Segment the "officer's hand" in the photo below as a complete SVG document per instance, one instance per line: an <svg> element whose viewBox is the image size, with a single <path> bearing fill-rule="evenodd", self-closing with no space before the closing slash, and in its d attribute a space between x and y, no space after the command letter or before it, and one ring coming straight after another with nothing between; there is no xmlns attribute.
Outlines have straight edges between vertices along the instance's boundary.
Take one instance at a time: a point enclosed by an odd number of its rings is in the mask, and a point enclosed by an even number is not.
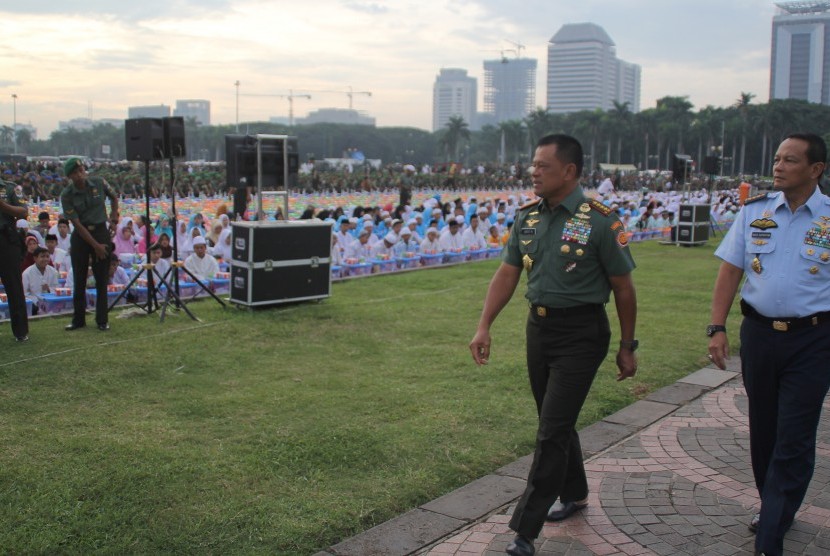
<svg viewBox="0 0 830 556"><path fill-rule="evenodd" d="M631 350L625 349L620 349L617 355L616 362L619 370L617 376L617 381L621 381L634 376L637 370L637 360L635 354Z"/></svg>
<svg viewBox="0 0 830 556"><path fill-rule="evenodd" d="M469 346L473 359L477 365L486 365L488 362L490 351L490 344L491 340L489 332L485 330L479 330L474 337Z"/></svg>
<svg viewBox="0 0 830 556"><path fill-rule="evenodd" d="M94 249L97 259L101 260L108 259L109 255L107 248L104 244L96 243Z"/></svg>
<svg viewBox="0 0 830 556"><path fill-rule="evenodd" d="M726 361L729 357L729 347L727 335L725 332L716 332L710 339L708 350L709 354L708 357L716 366L722 370L726 370Z"/></svg>

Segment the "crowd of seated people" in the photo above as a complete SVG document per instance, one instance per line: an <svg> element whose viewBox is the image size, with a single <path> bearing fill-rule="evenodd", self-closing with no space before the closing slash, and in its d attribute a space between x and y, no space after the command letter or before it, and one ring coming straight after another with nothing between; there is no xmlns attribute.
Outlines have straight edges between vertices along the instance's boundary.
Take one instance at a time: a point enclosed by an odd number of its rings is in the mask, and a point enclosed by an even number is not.
<svg viewBox="0 0 830 556"><path fill-rule="evenodd" d="M339 266L349 262L379 259L400 259L414 256L500 248L505 244L517 209L532 198L519 192L507 195L503 193L478 200L473 196L459 196L452 200L442 200L440 193L428 197L417 206L339 206L317 207L311 203L301 217L329 222L332 226L332 265ZM146 263L149 242L150 261L155 265L159 276L166 276L173 262L175 243L179 261L200 281L210 281L220 270L218 261L230 262L231 256L231 223L236 217L221 204L212 217L197 213L173 220L169 214L155 215L151 221L143 215L124 216L112 233L110 282L114 285L125 285L140 265ZM705 188L683 192L668 188L660 191L615 188L603 179L604 189L587 188L585 192L616 211L628 232L659 231L663 233L676 224L679 206L689 203L710 205L713 223L724 228L731 224L740 206L738 188L711 192ZM42 307L43 294L54 293L55 283L53 270L58 272L58 281L71 288L70 247L71 223L61 215L42 211L37 214L37 223L21 220L18 227L25 249L21 272L28 272L26 296L35 304Z"/></svg>

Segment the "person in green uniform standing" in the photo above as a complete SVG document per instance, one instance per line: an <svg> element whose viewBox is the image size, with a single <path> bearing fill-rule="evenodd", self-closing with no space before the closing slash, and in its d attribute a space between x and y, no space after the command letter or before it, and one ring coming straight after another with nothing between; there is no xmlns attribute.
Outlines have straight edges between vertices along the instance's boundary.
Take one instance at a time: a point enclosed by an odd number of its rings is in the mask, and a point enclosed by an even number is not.
<svg viewBox="0 0 830 556"><path fill-rule="evenodd" d="M621 340L617 354L618 381L634 376L638 367L635 352L636 295L631 273L635 266L622 224L607 206L586 197L579 183L584 161L581 144L569 135L546 135L536 145L531 177L537 200L519 209L499 267L489 285L477 330L469 346L476 365L487 364L491 350L490 326L500 312L511 299L524 269L527 275L527 294L530 308L526 326L527 368L539 419L534 456L525 491L514 512L509 525L518 535L507 547L507 553L516 556L532 556L535 552L534 542L546 520L560 521L587 506L588 487L576 425L577 419L597 371L608 352L611 334L605 307L613 290L619 320Z"/></svg>
<svg viewBox="0 0 830 556"><path fill-rule="evenodd" d="M0 276L6 293L11 326L13 334L18 342L28 341L28 319L26 311L26 303L20 268L23 256L23 249L22 242L16 228L16 221L27 217L28 213L26 205L15 193L15 184L0 180Z"/></svg>
<svg viewBox="0 0 830 556"><path fill-rule="evenodd" d="M85 327L86 299L86 292L83 286L87 279L87 268L91 264L96 285L96 322L100 331L109 331L108 317L107 290L110 254L112 250L112 240L110 229L115 230L119 219L118 198L108 183L103 178L89 177L82 161L78 158L70 158L64 164L64 172L70 182L61 193L62 212L72 222L74 229L70 239L70 255L75 287L73 291L73 317L71 323L64 328L69 331ZM110 199L111 209L109 218L112 227L107 229L106 196Z"/></svg>

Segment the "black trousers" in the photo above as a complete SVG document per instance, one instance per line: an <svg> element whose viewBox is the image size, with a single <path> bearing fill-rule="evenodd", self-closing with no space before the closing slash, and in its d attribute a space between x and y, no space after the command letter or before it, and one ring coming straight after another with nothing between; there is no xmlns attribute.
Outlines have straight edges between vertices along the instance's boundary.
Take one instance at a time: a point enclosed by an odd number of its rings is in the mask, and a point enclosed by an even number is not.
<svg viewBox="0 0 830 556"><path fill-rule="evenodd" d="M20 338L28 335L28 318L26 310L26 301L22 281L22 273L20 267L22 260L22 247L20 239L15 230L0 231L0 275L7 297L11 328L14 336Z"/></svg>
<svg viewBox="0 0 830 556"><path fill-rule="evenodd" d="M596 306L593 310L576 314L553 317L540 317L531 311L527 323L527 364L531 387L536 403L539 420L534 456L525 491L514 512L509 525L517 533L532 539L537 537L543 526L548 510L559 497L563 502L583 500L589 493L579 438L575 428L578 417L598 369L608 352L610 337L610 326L603 306Z"/></svg>
<svg viewBox="0 0 830 556"><path fill-rule="evenodd" d="M94 249L83 239L77 231L73 231L70 240L70 257L72 265L74 285L73 292L73 316L72 323L79 326L85 324L86 307L87 303L86 292L86 286L89 265L91 264L96 286L96 304L95 311L97 324L106 324L108 320L108 307L107 286L109 278L109 259L97 260ZM97 242L110 246L111 238L108 230L104 224L96 226L90 233Z"/></svg>
<svg viewBox="0 0 830 556"><path fill-rule="evenodd" d="M754 477L761 500L761 515L756 537L756 549L770 555L782 555L784 535L790 527L803 500L814 471L817 430L825 397L830 386L830 323L786 332L779 332L750 318L745 318L741 326L741 358L743 379L749 402L750 449Z"/></svg>

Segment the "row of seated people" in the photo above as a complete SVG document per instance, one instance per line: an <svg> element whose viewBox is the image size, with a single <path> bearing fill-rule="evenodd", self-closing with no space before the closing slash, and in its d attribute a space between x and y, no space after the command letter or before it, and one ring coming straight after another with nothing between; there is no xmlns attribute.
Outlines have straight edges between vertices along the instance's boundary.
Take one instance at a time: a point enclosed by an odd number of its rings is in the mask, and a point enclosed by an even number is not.
<svg viewBox="0 0 830 556"><path fill-rule="evenodd" d="M54 296L59 292L71 291L75 285L70 256L57 252L55 247L51 251L45 247L36 246L26 252L31 255L32 263L23 270L22 275L25 296L32 304L31 314L35 315L45 306L46 296ZM184 266L193 277L183 277L185 281L192 282L194 278L206 286L213 284L218 275L222 276L218 261L208 253L204 238L194 241L194 251L184 262ZM109 261L109 280L108 285L125 287L130 283L133 273L144 264L144 260L130 268L124 268L119 257L112 252ZM150 261L154 266L154 283L160 284L163 277L169 282L171 278L171 261L163 257L163 251L160 244L154 244L150 249ZM90 266L88 267L86 289L94 289L96 283ZM28 241L27 248L34 241Z"/></svg>

